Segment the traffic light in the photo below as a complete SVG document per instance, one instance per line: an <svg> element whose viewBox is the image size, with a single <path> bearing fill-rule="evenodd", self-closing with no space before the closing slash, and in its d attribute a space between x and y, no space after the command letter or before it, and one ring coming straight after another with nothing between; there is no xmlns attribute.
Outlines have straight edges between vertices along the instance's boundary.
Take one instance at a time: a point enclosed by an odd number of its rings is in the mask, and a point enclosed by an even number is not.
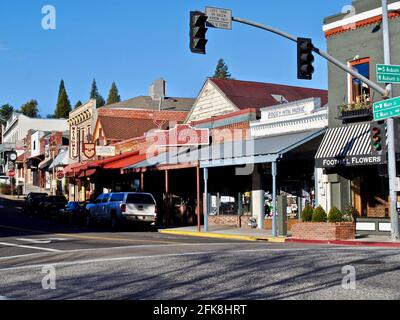
<svg viewBox="0 0 400 320"><path fill-rule="evenodd" d="M298 55L297 53L298 68L297 66L298 72L298 79L311 80L314 72L314 68L312 64L314 61L314 57L312 53L314 48L314 46L311 39L307 38L298 38L297 43Z"/></svg>
<svg viewBox="0 0 400 320"><path fill-rule="evenodd" d="M205 37L208 29L206 26L207 16L203 12L199 11L190 11L190 48L191 52L201 54L206 54L206 45L208 41Z"/></svg>
<svg viewBox="0 0 400 320"><path fill-rule="evenodd" d="M378 154L382 154L386 147L386 129L384 123L375 122L371 124L371 139L372 153L376 155Z"/></svg>

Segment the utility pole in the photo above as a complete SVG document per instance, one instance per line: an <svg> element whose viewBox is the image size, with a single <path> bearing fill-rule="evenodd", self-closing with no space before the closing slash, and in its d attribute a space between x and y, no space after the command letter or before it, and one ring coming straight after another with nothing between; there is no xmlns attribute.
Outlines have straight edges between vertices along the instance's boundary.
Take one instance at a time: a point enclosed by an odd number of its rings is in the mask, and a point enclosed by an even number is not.
<svg viewBox="0 0 400 320"><path fill-rule="evenodd" d="M391 236L392 240L400 240L399 229L399 217L397 211L397 193L396 180L397 180L396 163L395 137L394 118L388 118L387 121L388 156L388 169L389 179L390 201L391 232ZM388 9L388 0L382 0L382 22L383 38L384 60L385 65L391 65L390 43ZM388 98L392 98L393 96L391 83L387 85Z"/></svg>

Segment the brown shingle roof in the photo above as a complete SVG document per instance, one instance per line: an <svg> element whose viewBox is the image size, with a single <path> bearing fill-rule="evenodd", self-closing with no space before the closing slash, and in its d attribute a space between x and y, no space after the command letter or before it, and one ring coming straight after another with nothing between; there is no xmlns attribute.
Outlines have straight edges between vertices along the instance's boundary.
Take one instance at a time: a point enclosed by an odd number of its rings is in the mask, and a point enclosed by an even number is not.
<svg viewBox="0 0 400 320"><path fill-rule="evenodd" d="M105 108L130 108L134 109L155 110L159 109L159 100L154 100L149 96L139 96L134 98L119 102L111 105L105 106ZM182 98L166 97L162 103L162 110L179 111L189 111L192 107L194 103L195 99L189 98Z"/></svg>
<svg viewBox="0 0 400 320"><path fill-rule="evenodd" d="M236 80L231 80L211 78L210 80L217 85L217 86L239 109L254 108L261 108L280 104L272 95L281 96L290 102L311 98L321 98L322 105L326 105L328 101L328 91L326 90L300 87L275 84Z"/></svg>
<svg viewBox="0 0 400 320"><path fill-rule="evenodd" d="M102 129L106 138L110 140L125 140L130 139L136 137L140 137L144 135L144 133L152 129L157 128L156 124L152 120L144 119L135 119L123 117L112 117L100 116L99 120L101 123Z"/></svg>

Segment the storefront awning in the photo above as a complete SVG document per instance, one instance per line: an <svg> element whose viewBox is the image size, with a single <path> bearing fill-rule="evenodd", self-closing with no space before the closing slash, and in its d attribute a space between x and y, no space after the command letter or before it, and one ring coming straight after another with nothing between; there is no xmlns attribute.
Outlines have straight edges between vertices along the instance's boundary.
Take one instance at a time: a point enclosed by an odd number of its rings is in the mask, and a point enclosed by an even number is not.
<svg viewBox="0 0 400 320"><path fill-rule="evenodd" d="M321 168L347 167L354 166L371 165L384 164L386 161L386 156L384 153L381 155L373 155L372 151L371 136L371 123L365 123L328 129L316 155L316 167Z"/></svg>
<svg viewBox="0 0 400 320"><path fill-rule="evenodd" d="M55 157L54 162L49 166L49 170L52 170L54 165L55 168L60 167L66 167L70 162L68 151L69 150L60 150L59 154Z"/></svg>
<svg viewBox="0 0 400 320"><path fill-rule="evenodd" d="M135 154L124 158L113 161L108 163L103 166L103 169L120 169L133 165L146 159L146 154Z"/></svg>
<svg viewBox="0 0 400 320"><path fill-rule="evenodd" d="M200 167L205 168L228 166L238 166L252 164L275 162L285 154L323 135L326 129L319 129L317 130L311 130L283 135L271 136L249 140L240 141L232 143L223 144L219 151L214 148L217 146L211 146L200 152L201 156Z"/></svg>
<svg viewBox="0 0 400 320"><path fill-rule="evenodd" d="M52 162L52 158L48 158L39 163L38 168L38 169L43 170L47 170L49 168L53 161Z"/></svg>

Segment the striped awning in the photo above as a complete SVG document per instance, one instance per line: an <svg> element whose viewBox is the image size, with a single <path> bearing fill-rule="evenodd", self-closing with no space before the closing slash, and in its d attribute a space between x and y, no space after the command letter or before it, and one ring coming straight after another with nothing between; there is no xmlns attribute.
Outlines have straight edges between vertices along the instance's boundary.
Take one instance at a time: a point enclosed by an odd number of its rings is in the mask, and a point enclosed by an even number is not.
<svg viewBox="0 0 400 320"><path fill-rule="evenodd" d="M350 166L371 165L384 164L386 161L386 156L384 152L381 154L375 154L372 152L371 135L371 123L365 123L363 124L359 124L328 129L316 155L316 167L320 168L345 167Z"/></svg>

